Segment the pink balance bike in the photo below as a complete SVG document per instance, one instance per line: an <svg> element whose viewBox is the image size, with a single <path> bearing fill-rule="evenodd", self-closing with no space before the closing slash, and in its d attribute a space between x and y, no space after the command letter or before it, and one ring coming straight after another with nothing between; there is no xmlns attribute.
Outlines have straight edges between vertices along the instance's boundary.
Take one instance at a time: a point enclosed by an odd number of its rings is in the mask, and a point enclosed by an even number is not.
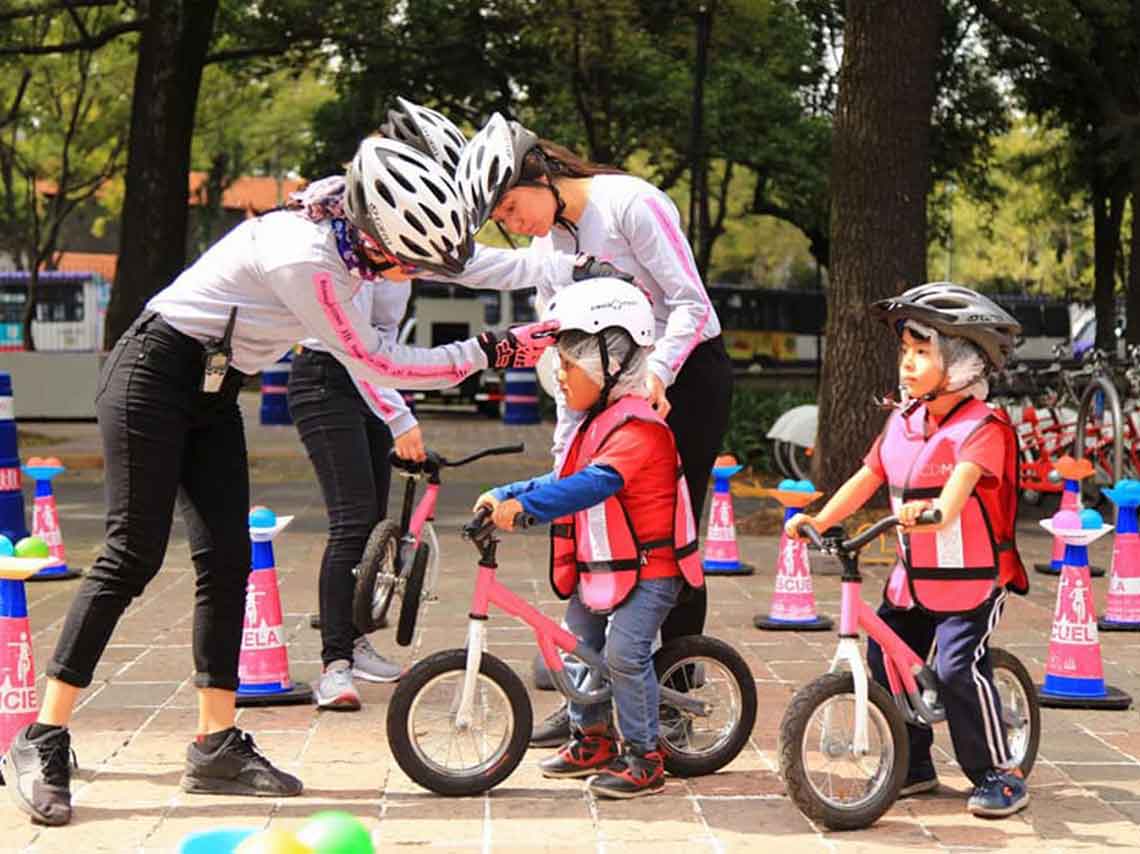
<svg viewBox="0 0 1140 854"><path fill-rule="evenodd" d="M604 656L580 644L578 638L505 587L496 577L496 551L499 539L485 509L463 528L463 535L480 553L471 605L466 648L440 651L420 661L403 676L391 698L387 716L387 735L392 752L401 769L418 784L441 795L466 796L487 791L507 778L526 754L534 715L527 690L519 676L502 660L484 651L490 604L530 626L558 690L569 699L582 704L605 702L611 695ZM654 666L661 685L661 728L659 740L667 772L684 777L714 773L734 759L751 736L757 709L755 682L747 663L731 646L708 636L696 635L674 639L655 652ZM575 681L568 676L560 651L586 665L586 679ZM515 527L528 527L534 519L520 513Z"/></svg>
<svg viewBox="0 0 1140 854"><path fill-rule="evenodd" d="M909 747L906 724L928 727L945 720L937 675L862 601L858 557L861 548L899 523L893 515L878 521L854 539L823 538L808 524L799 530L824 552L835 556L843 566L839 643L829 672L801 688L793 697L781 721L778 747L780 770L789 795L805 816L833 830L862 829L872 824L896 802L908 771ZM1028 776L1035 762L1040 738L1040 712L1036 689L1024 665L1008 651L990 647L989 657L1010 752L1023 776ZM890 692L870 678L858 640L862 629L882 647ZM938 524L940 511L929 511L918 518L921 524Z"/></svg>
<svg viewBox="0 0 1140 854"><path fill-rule="evenodd" d="M354 570L353 621L358 631L367 634L387 626L389 612L398 604L397 642L404 647L411 643L420 603L434 593L438 577L440 556L439 543L431 521L434 517L443 468L463 466L488 456L523 453L523 444L484 449L458 460L448 460L433 451L428 451L424 462L407 461L390 452L389 463L406 478L400 522L384 518L371 531L360 562ZM428 482L423 496L417 504L416 494L419 483L424 479Z"/></svg>

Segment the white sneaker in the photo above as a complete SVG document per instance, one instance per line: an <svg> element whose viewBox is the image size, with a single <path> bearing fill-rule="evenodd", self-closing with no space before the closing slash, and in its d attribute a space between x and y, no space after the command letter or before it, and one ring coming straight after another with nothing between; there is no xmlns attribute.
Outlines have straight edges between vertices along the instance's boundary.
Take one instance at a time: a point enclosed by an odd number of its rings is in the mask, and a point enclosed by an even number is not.
<svg viewBox="0 0 1140 854"><path fill-rule="evenodd" d="M318 708L349 711L359 710L362 705L360 696L353 683L352 672L349 662L345 660L337 660L329 664L324 670L320 679L313 684L315 701Z"/></svg>
<svg viewBox="0 0 1140 854"><path fill-rule="evenodd" d="M372 646L367 637L362 635L354 642L352 674L367 681L383 683L398 681L403 673L403 667L381 656Z"/></svg>

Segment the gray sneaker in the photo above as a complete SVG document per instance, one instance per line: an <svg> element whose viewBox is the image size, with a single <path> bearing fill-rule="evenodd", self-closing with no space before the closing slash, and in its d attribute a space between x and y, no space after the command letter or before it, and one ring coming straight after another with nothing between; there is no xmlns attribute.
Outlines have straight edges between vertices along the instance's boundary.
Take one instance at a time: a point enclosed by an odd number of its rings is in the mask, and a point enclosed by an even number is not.
<svg viewBox="0 0 1140 854"><path fill-rule="evenodd" d="M403 673L403 667L381 656L372 646L366 636L362 635L354 642L352 674L367 681L381 683L398 681Z"/></svg>
<svg viewBox="0 0 1140 854"><path fill-rule="evenodd" d="M351 666L347 660L337 660L329 664L324 670L320 679L313 684L316 707L333 710L354 711L361 708L361 698L353 683Z"/></svg>

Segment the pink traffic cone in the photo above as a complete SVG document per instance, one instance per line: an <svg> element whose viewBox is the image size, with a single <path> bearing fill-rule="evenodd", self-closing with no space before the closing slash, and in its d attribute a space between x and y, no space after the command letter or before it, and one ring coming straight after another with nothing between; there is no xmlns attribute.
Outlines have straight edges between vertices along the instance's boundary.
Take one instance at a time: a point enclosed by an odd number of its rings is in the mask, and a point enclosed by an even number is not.
<svg viewBox="0 0 1140 854"><path fill-rule="evenodd" d="M58 458L51 457L47 458L30 457L23 467L23 471L35 481L35 494L33 516L33 535L39 537L47 544L54 563L32 577L29 581L45 581L64 580L79 577L82 573L74 567L68 566L57 507L51 480L66 470Z"/></svg>
<svg viewBox="0 0 1140 854"><path fill-rule="evenodd" d="M829 617L817 615L806 542L788 538L781 529L777 560L775 588L768 615L756 615L753 622L757 629L777 631L824 631L832 628L833 622ZM809 481L784 480L771 493L785 508L784 523L821 495Z"/></svg>
<svg viewBox="0 0 1140 854"><path fill-rule="evenodd" d="M1118 514L1107 598L1104 615L1098 622L1098 628L1102 631L1140 631L1140 529L1137 509L1140 504L1140 481L1122 479L1115 487L1103 491L1118 506Z"/></svg>
<svg viewBox="0 0 1140 854"><path fill-rule="evenodd" d="M277 517L269 508L259 507L250 511L249 520L252 545L252 568L247 586L245 612L239 669L238 706L264 706L297 704L312 702L311 686L292 682L290 675L282 612L271 540L292 520L293 516Z"/></svg>
<svg viewBox="0 0 1140 854"><path fill-rule="evenodd" d="M1044 684L1038 688L1041 706L1064 708L1084 708L1114 710L1128 709L1132 701L1128 694L1105 684L1087 554L1087 545L1112 530L1094 510L1061 511L1040 523L1052 534L1061 536L1067 545L1059 583L1050 639Z"/></svg>
<svg viewBox="0 0 1140 854"><path fill-rule="evenodd" d="M755 571L752 566L740 561L736 536L734 512L729 480L732 476L742 470L743 466L734 464L730 465L719 465L713 468L714 486L702 564L705 575L751 575Z"/></svg>
<svg viewBox="0 0 1140 854"><path fill-rule="evenodd" d="M1065 480L1061 494L1060 510L1081 511L1081 488L1080 481L1093 474L1093 465L1086 459L1077 460L1070 456L1066 455L1054 463L1054 471ZM1053 548L1050 564L1038 563L1034 565L1035 571L1041 574L1056 576L1060 574L1064 559L1066 545L1063 537L1055 536L1053 543ZM1102 577L1105 573L1105 568L1091 565L1090 572L1093 577Z"/></svg>

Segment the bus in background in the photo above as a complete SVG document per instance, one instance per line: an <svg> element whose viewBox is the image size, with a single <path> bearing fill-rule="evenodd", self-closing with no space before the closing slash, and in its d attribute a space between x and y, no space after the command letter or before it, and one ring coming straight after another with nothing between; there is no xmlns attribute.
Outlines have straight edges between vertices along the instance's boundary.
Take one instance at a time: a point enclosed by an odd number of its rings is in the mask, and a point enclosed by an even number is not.
<svg viewBox="0 0 1140 854"><path fill-rule="evenodd" d="M38 275L38 292L32 329L36 351L101 351L104 322L111 286L96 273L45 271ZM30 272L0 272L0 351L20 351L24 350L23 319L27 303Z"/></svg>
<svg viewBox="0 0 1140 854"><path fill-rule="evenodd" d="M760 369L768 367L814 367L822 353L826 311L825 293L817 290L766 289L735 286L713 285L708 288L710 299L720 318L725 342L730 357L739 369ZM1053 361L1055 344L1068 344L1071 339L1070 305L1067 301L1017 295L991 295L1023 325L1022 340L1015 352L1015 358L1027 361Z"/></svg>

